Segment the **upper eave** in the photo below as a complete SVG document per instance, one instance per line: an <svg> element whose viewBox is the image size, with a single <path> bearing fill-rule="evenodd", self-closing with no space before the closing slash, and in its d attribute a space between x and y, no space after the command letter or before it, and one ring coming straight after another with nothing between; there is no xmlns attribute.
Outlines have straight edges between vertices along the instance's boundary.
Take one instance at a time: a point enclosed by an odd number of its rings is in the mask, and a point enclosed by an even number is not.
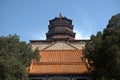
<svg viewBox="0 0 120 80"><path fill-rule="evenodd" d="M56 17L53 19L49 20L49 22L52 21L59 19L62 19L67 20L71 22L72 22L72 20L65 17L59 18L60 17Z"/></svg>
<svg viewBox="0 0 120 80"><path fill-rule="evenodd" d="M77 40L68 40L68 42L87 42L92 40L89 39L81 39ZM54 42L56 40L30 40L30 43L39 42Z"/></svg>

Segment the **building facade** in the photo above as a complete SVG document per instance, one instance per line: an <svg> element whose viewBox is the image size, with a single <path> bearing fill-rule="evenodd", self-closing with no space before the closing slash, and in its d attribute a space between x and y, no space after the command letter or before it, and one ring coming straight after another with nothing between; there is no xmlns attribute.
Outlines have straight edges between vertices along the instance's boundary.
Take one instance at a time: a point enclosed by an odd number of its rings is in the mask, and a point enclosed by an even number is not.
<svg viewBox="0 0 120 80"><path fill-rule="evenodd" d="M37 49L39 50L40 60L41 61L32 60L31 66L29 68L28 73L29 71L29 76L30 80L90 80L89 76L90 70L91 69L86 58L85 58L83 50L85 47L86 42L90 40L76 40L75 38L75 34L77 33L73 32L74 25L73 27L72 22L72 20L68 19L69 18L63 17L60 13L59 16L49 21L48 30L48 31L46 34L46 40L30 40L30 44L31 44L33 50Z"/></svg>

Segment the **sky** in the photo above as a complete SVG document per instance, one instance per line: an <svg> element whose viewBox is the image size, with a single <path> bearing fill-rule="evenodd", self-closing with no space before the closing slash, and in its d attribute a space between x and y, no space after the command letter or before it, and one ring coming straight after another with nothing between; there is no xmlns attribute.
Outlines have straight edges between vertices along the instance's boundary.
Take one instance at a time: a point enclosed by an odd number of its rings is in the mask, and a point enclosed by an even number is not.
<svg viewBox="0 0 120 80"><path fill-rule="evenodd" d="M94 35L99 31L103 31L103 30L106 26L108 23L108 22L113 15L120 13L120 0L0 0L0 36L6 36L10 34L16 34L20 36L20 40L23 41L29 42L29 40L45 40L46 38L46 37L45 33L49 31L48 30L49 20L53 19L56 17L58 17L59 13L62 13L62 16L69 18L67 19L72 19L73 22L72 23L74 26L74 32L76 32L76 39L90 39L90 37L93 33Z"/></svg>

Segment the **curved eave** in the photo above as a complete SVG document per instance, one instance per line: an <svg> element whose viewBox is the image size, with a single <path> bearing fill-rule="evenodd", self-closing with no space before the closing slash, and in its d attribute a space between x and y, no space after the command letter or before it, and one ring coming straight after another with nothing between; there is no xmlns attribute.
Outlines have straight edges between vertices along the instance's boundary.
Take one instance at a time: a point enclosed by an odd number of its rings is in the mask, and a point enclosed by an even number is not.
<svg viewBox="0 0 120 80"><path fill-rule="evenodd" d="M80 76L88 75L91 73L89 72L86 72L82 73L29 73L29 75L82 75Z"/></svg>
<svg viewBox="0 0 120 80"><path fill-rule="evenodd" d="M69 42L87 42L92 40L89 39L81 39L77 40L69 40ZM52 40L30 40L30 43L39 42L52 42Z"/></svg>
<svg viewBox="0 0 120 80"><path fill-rule="evenodd" d="M39 42L53 42L50 40L30 40L30 43Z"/></svg>
<svg viewBox="0 0 120 80"><path fill-rule="evenodd" d="M59 18L60 17L56 17L53 19L49 20L49 22L59 19L64 19L69 21L72 22L72 20L65 17Z"/></svg>
<svg viewBox="0 0 120 80"><path fill-rule="evenodd" d="M89 39L81 39L77 40L69 40L69 42L88 42L92 40Z"/></svg>

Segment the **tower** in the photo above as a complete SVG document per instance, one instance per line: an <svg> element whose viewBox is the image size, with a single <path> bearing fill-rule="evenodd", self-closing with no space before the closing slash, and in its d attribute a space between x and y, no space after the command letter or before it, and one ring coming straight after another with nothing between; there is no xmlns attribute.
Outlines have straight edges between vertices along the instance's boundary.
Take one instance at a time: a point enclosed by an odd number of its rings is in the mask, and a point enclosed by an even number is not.
<svg viewBox="0 0 120 80"><path fill-rule="evenodd" d="M69 19L65 17L64 18L60 12L59 17L55 17L55 18L49 21L48 29L50 30L46 33L46 36L47 40L59 40L57 41L62 40L74 40L75 38L75 34L77 34L73 32L73 29L72 20Z"/></svg>

